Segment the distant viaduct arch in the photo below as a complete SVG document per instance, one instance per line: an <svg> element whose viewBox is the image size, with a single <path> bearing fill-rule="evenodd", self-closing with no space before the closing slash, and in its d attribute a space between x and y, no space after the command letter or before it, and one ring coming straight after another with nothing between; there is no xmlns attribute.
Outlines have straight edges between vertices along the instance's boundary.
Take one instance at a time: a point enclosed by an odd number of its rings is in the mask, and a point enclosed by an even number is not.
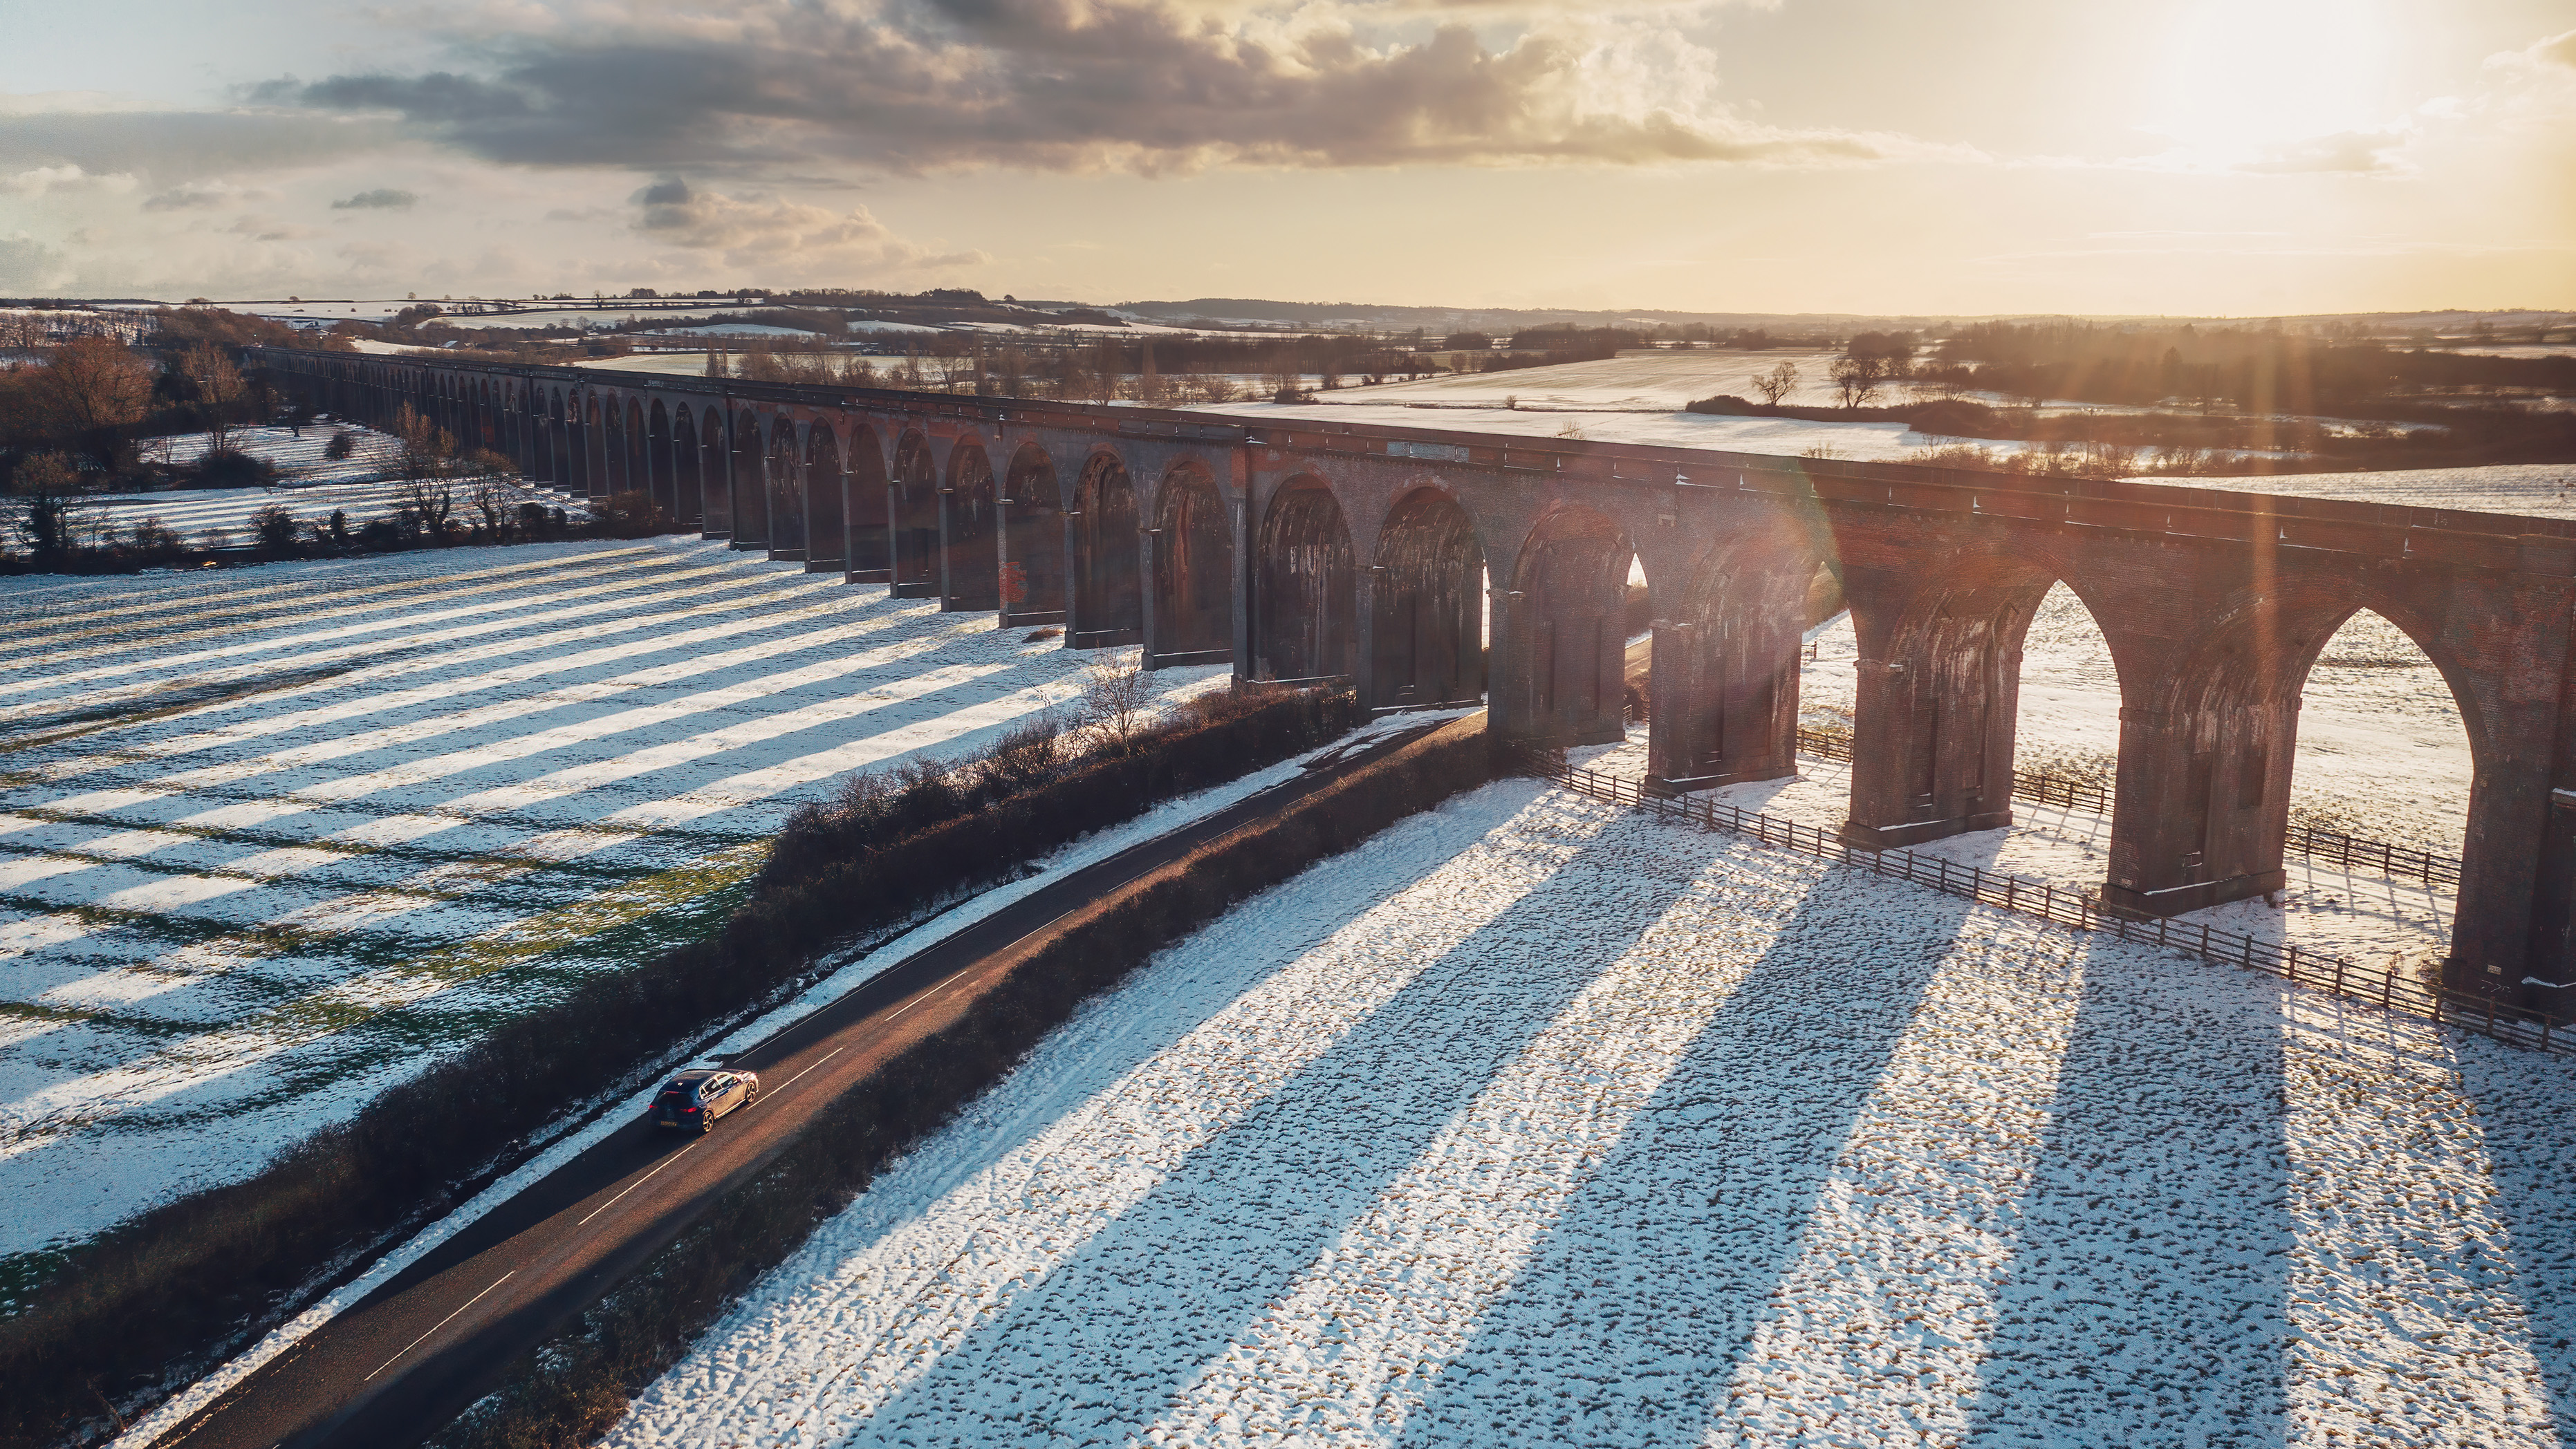
<svg viewBox="0 0 2576 1449"><path fill-rule="evenodd" d="M1543 748L1621 738L1624 599L1632 562L1645 572L1655 622L1649 774L1670 789L1793 773L1800 635L1834 596L1851 608L1860 651L1848 840L1901 846L2008 822L2022 636L2048 587L2064 581L2094 613L2118 668L2122 701L2106 901L2139 914L2169 915L2279 887L2301 687L2325 640L2357 609L2377 610L2420 644L2457 697L2475 758L2450 983L2568 1015L2576 1003L2576 818L2575 523L2176 487L1014 399L253 349L280 391L334 413L382 423L407 402L509 455L530 478L582 495L641 490L707 536L955 610L998 610L1006 623L1062 622L1070 648L1139 643L1150 666L1229 661L1244 679L1346 679L1382 710L1484 700L1496 735Z"/></svg>

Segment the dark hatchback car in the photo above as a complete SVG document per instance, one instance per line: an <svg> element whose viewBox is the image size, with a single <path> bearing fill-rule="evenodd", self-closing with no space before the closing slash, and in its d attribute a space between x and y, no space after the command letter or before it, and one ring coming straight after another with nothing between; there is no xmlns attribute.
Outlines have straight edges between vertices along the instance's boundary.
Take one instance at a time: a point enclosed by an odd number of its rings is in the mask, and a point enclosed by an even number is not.
<svg viewBox="0 0 2576 1449"><path fill-rule="evenodd" d="M756 1073L737 1070L702 1068L680 1072L657 1094L649 1115L656 1127L702 1133L711 1130L716 1119L757 1101L761 1087Z"/></svg>

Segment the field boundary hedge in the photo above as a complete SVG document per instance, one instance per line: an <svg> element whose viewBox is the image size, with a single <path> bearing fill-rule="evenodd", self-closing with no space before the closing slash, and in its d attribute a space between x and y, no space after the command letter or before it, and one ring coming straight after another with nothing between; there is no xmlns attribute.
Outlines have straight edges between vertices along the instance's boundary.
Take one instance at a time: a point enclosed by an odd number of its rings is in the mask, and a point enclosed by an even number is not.
<svg viewBox="0 0 2576 1449"><path fill-rule="evenodd" d="M770 1167L727 1194L569 1327L514 1363L497 1389L430 1441L441 1449L569 1449L589 1443L623 1413L632 1396L681 1358L730 1302L859 1196L884 1167L1005 1077L1046 1035L1159 951L1233 908L1404 818L1494 777L1494 758L1480 715L1456 721L1357 770L1278 814L1223 836L1107 895L1038 939L1019 945L1005 975L966 1005L960 1018L911 1046L823 1111Z"/></svg>
<svg viewBox="0 0 2576 1449"><path fill-rule="evenodd" d="M169 1202L93 1240L0 1328L0 1447L95 1443L360 1271L366 1262L469 1199L555 1137L565 1118L611 1104L718 1026L746 1020L809 984L817 955L838 942L907 923L984 885L1021 876L1027 863L1085 834L1134 819L1160 802L1225 782L1328 742L1367 718L1348 693L1304 690L1244 701L1225 713L1147 732L981 810L829 863L805 881L765 887L711 936L673 948L639 968L585 983L560 1003L521 1016L378 1097L355 1116L285 1148L251 1178Z"/></svg>

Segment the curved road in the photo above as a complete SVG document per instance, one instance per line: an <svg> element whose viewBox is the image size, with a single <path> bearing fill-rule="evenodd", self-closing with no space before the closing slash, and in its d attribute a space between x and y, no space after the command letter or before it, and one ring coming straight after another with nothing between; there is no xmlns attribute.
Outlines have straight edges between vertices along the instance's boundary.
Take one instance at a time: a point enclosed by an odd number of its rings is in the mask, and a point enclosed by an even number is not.
<svg viewBox="0 0 2576 1449"><path fill-rule="evenodd" d="M510 1363L558 1331L711 1206L789 1147L818 1114L910 1045L955 1020L978 993L1006 973L1015 946L1116 888L1322 787L1349 770L1435 728L1436 722L1377 738L1311 764L1304 773L1198 821L1084 868L906 958L847 995L729 1060L761 1073L764 1095L701 1138L658 1136L639 1118L487 1214L155 1441L155 1449L318 1449L320 1445L389 1449L421 1443L493 1386Z"/></svg>

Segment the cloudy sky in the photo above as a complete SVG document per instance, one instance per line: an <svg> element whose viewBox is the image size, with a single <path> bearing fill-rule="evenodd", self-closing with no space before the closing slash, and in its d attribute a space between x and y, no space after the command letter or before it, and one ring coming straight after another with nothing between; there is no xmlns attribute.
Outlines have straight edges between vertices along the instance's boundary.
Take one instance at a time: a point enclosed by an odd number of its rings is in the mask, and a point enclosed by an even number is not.
<svg viewBox="0 0 2576 1449"><path fill-rule="evenodd" d="M253 297L513 294L829 284L1110 301L1224 295L1404 303L1786 311L2266 314L2457 307L2576 307L2576 13L2565 0L1742 0L1725 3L1497 0L497 0L236 6L151 0L0 0L0 294Z"/></svg>

